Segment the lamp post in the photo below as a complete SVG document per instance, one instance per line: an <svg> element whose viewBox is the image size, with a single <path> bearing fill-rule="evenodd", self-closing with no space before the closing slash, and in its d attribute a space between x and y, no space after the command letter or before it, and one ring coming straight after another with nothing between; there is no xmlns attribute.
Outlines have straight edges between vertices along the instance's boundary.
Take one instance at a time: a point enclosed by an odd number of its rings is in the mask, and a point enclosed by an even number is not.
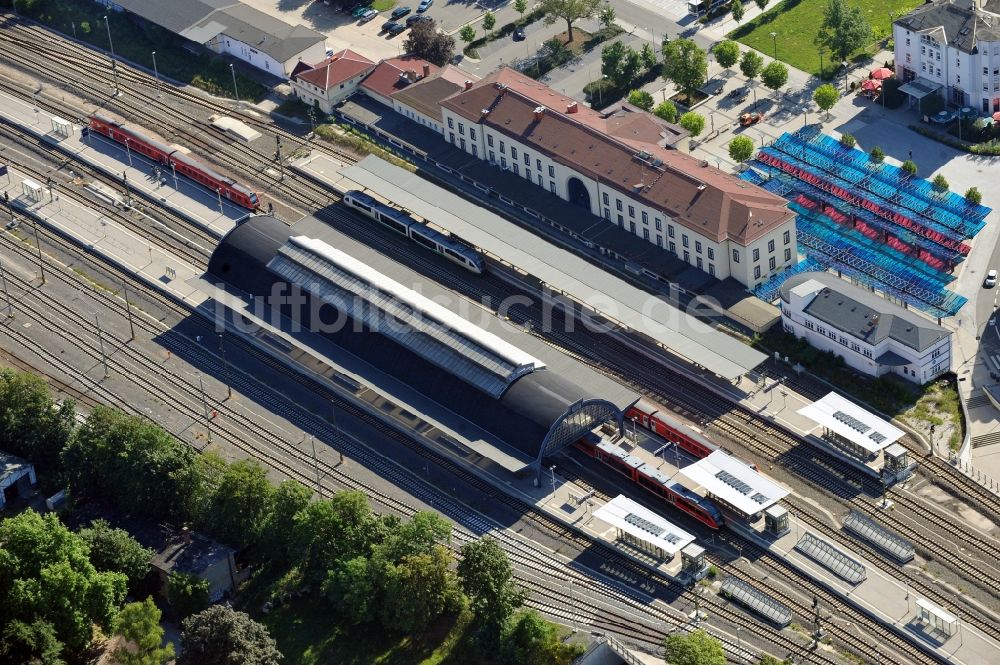
<svg viewBox="0 0 1000 665"><path fill-rule="evenodd" d="M820 59L820 76L821 83L824 78L824 68L823 57L825 53L825 48L821 46L818 50L818 54Z"/></svg>
<svg viewBox="0 0 1000 665"><path fill-rule="evenodd" d="M134 166L133 165L130 149L130 139L126 137L124 141L125 143L128 158L130 167Z"/></svg>
<svg viewBox="0 0 1000 665"><path fill-rule="evenodd" d="M234 92L236 99L237 108L240 108L240 100L238 92L237 82L234 65L231 63L229 64L232 76L234 87Z"/></svg>
<svg viewBox="0 0 1000 665"><path fill-rule="evenodd" d="M226 357L224 343L224 333L218 333L219 342L219 346L223 367L224 374L228 374L228 366L226 361ZM232 399L233 395L232 384L230 380L226 380L228 396L227 399Z"/></svg>
<svg viewBox="0 0 1000 665"><path fill-rule="evenodd" d="M158 100L161 96L161 87L160 80L158 75L158 71L156 59L156 52L155 49L152 53L152 59L154 71L154 75L156 80L156 85L157 91L156 96Z"/></svg>
<svg viewBox="0 0 1000 665"><path fill-rule="evenodd" d="M608 75L602 75L601 83L598 88L599 94L599 103L603 109L603 93L604 81L608 80Z"/></svg>
<svg viewBox="0 0 1000 665"><path fill-rule="evenodd" d="M108 37L113 79L115 87L115 96L120 95L120 90L118 82L116 62L109 22L107 15L103 15L103 19L105 23Z"/></svg>
<svg viewBox="0 0 1000 665"><path fill-rule="evenodd" d="M844 90L845 96L848 92L848 61L842 61L841 65L844 71Z"/></svg>
<svg viewBox="0 0 1000 665"><path fill-rule="evenodd" d="M777 51L776 42L777 32L773 31L769 33L772 39L773 43L774 55L774 59L777 60Z"/></svg>

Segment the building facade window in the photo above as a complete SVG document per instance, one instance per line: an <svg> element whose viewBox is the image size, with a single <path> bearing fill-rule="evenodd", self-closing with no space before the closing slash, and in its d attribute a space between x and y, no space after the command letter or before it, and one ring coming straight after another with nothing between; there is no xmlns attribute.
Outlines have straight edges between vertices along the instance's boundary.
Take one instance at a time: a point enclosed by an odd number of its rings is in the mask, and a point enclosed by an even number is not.
<svg viewBox="0 0 1000 665"><path fill-rule="evenodd" d="M511 157L513 160L517 160L518 156L518 152L516 147L512 145L511 150Z"/></svg>
<svg viewBox="0 0 1000 665"><path fill-rule="evenodd" d="M690 263L690 254L688 250L684 250L683 253L683 260L686 262Z"/></svg>
<svg viewBox="0 0 1000 665"><path fill-rule="evenodd" d="M768 242L768 252L769 254L773 254L775 249L775 242L773 239Z"/></svg>
<svg viewBox="0 0 1000 665"><path fill-rule="evenodd" d="M698 269L703 270L704 270L702 257L696 257L696 264Z"/></svg>
<svg viewBox="0 0 1000 665"><path fill-rule="evenodd" d="M549 165L548 168L548 173L550 178L554 178L555 176L555 170L553 165Z"/></svg>
<svg viewBox="0 0 1000 665"><path fill-rule="evenodd" d="M641 215L642 221L644 224L648 224L648 214L646 211L642 211Z"/></svg>
<svg viewBox="0 0 1000 665"><path fill-rule="evenodd" d="M715 256L714 249L710 247L707 250L707 256L709 260L715 260Z"/></svg>
<svg viewBox="0 0 1000 665"><path fill-rule="evenodd" d="M489 134L487 134L487 143L489 147L494 147L494 139L493 135Z"/></svg>
<svg viewBox="0 0 1000 665"><path fill-rule="evenodd" d="M784 252L784 259L786 263L790 262L791 260L791 250L789 249L785 249Z"/></svg>
<svg viewBox="0 0 1000 665"><path fill-rule="evenodd" d="M699 241L695 240L695 249L698 254L702 253L702 245L701 241Z"/></svg>
<svg viewBox="0 0 1000 665"><path fill-rule="evenodd" d="M470 139L473 141L477 140L476 139L476 134L475 129L470 127Z"/></svg>
<svg viewBox="0 0 1000 665"><path fill-rule="evenodd" d="M669 242L669 251L676 256L677 252L676 250L676 246L675 242L670 241L672 242Z"/></svg>
<svg viewBox="0 0 1000 665"><path fill-rule="evenodd" d="M740 262L740 258L738 250L734 249L732 251L732 259L733 263L738 263Z"/></svg>
<svg viewBox="0 0 1000 665"><path fill-rule="evenodd" d="M460 136L465 134L465 128L464 124L460 122L458 125L459 132Z"/></svg>
<svg viewBox="0 0 1000 665"><path fill-rule="evenodd" d="M715 269L714 264L710 263L708 265L708 271L709 275L714 277L715 275Z"/></svg>
<svg viewBox="0 0 1000 665"><path fill-rule="evenodd" d="M554 181L550 181L549 184L549 188L551 193L556 193L556 184Z"/></svg>
<svg viewBox="0 0 1000 665"><path fill-rule="evenodd" d="M610 221L611 219L611 213L609 208L605 207L604 210L604 217L605 219Z"/></svg>
<svg viewBox="0 0 1000 665"><path fill-rule="evenodd" d="M790 232L791 231L787 230L783 233L783 244L787 245L790 244Z"/></svg>
<svg viewBox="0 0 1000 665"><path fill-rule="evenodd" d="M656 218L654 219L655 227L656 231L662 231L662 223L660 218Z"/></svg>
<svg viewBox="0 0 1000 665"><path fill-rule="evenodd" d="M690 247L689 246L689 238L686 234L682 234L682 246L686 248Z"/></svg>
<svg viewBox="0 0 1000 665"><path fill-rule="evenodd" d="M523 156L525 166L526 166L530 167L531 163L531 161L529 153L525 152Z"/></svg>
<svg viewBox="0 0 1000 665"><path fill-rule="evenodd" d="M629 217L634 218L635 216L635 210L634 206L630 205L628 207L628 211Z"/></svg>
<svg viewBox="0 0 1000 665"><path fill-rule="evenodd" d="M776 266L776 261L775 257L771 256L769 260L769 271L773 272L775 270Z"/></svg>
<svg viewBox="0 0 1000 665"><path fill-rule="evenodd" d="M606 192L602 194L603 205L609 205L609 196Z"/></svg>
<svg viewBox="0 0 1000 665"><path fill-rule="evenodd" d="M668 226L668 237L670 238L674 238L675 236L675 231L673 226Z"/></svg>
<svg viewBox="0 0 1000 665"><path fill-rule="evenodd" d="M754 248L756 249L753 249L752 258L753 262L758 262L760 259L760 253L758 248Z"/></svg>
<svg viewBox="0 0 1000 665"><path fill-rule="evenodd" d="M448 116L447 123L449 129L453 129L454 125L453 118Z"/></svg>
<svg viewBox="0 0 1000 665"><path fill-rule="evenodd" d="M649 241L650 238L649 231L646 227L642 230L643 232L643 236L644 240Z"/></svg>
<svg viewBox="0 0 1000 665"><path fill-rule="evenodd" d="M506 157L501 157L501 168L506 170L507 166L507 161Z"/></svg>
<svg viewBox="0 0 1000 665"><path fill-rule="evenodd" d="M499 142L499 149L501 154L506 154L505 145L504 141L502 140L500 141Z"/></svg>
<svg viewBox="0 0 1000 665"><path fill-rule="evenodd" d="M761 275L761 271L760 266L755 266L754 269L754 278L755 280L759 279Z"/></svg>
<svg viewBox="0 0 1000 665"><path fill-rule="evenodd" d="M616 209L619 211L623 211L623 203L621 199L616 199Z"/></svg>

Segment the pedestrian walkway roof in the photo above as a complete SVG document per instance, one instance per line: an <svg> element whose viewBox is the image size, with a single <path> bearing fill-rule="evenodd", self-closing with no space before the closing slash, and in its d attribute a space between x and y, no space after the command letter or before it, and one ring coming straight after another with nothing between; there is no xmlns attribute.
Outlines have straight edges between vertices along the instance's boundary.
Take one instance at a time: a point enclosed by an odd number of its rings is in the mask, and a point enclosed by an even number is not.
<svg viewBox="0 0 1000 665"><path fill-rule="evenodd" d="M831 392L821 399L799 410L798 413L814 421L820 425L873 454L877 453L902 437L904 432L835 392Z"/></svg>
<svg viewBox="0 0 1000 665"><path fill-rule="evenodd" d="M638 289L570 252L557 247L525 229L416 175L370 155L357 164L342 170L344 176L474 245L481 250L536 277L556 292L561 293L631 330L642 334L673 353L722 377L733 379L753 369L765 359L765 355L731 337L712 328L653 294Z"/></svg>
<svg viewBox="0 0 1000 665"><path fill-rule="evenodd" d="M748 465L722 451L716 451L699 461L680 470L681 474L720 500L730 505L746 515L754 515L773 505L789 494L789 491L756 471Z"/></svg>
<svg viewBox="0 0 1000 665"><path fill-rule="evenodd" d="M695 540L694 536L686 532L654 512L623 495L619 495L603 506L593 512L595 517L639 540L663 551L667 557L672 557L683 548Z"/></svg>

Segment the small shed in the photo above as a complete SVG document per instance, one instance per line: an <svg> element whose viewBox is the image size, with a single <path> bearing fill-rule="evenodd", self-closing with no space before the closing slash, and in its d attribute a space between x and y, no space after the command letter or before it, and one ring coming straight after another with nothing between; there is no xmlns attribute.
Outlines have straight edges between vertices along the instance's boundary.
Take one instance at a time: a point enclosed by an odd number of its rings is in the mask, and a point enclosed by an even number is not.
<svg viewBox="0 0 1000 665"><path fill-rule="evenodd" d="M162 546L152 559L151 564L161 578L164 595L167 581L171 573L185 573L195 575L209 582L209 602L216 602L235 589L238 579L233 548L219 543L185 528L167 538Z"/></svg>
<svg viewBox="0 0 1000 665"><path fill-rule="evenodd" d="M4 508L8 499L18 496L24 498L30 496L32 487L37 481L33 464L19 457L0 451L0 511Z"/></svg>

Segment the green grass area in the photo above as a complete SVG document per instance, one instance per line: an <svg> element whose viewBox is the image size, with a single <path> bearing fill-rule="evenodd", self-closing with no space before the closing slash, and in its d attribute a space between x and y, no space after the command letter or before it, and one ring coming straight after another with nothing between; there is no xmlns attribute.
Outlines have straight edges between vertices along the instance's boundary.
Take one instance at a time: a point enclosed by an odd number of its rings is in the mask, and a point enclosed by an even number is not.
<svg viewBox="0 0 1000 665"><path fill-rule="evenodd" d="M740 26L728 36L768 55L773 55L775 48L770 33L777 32L777 53L779 59L794 67L815 75L820 73L820 60L815 40L822 23L827 0L784 0L759 17ZM922 4L921 0L851 0L850 5L860 7L865 13L877 38L891 35L889 12L897 17ZM829 51L824 57L823 67L827 77L831 76L839 65ZM874 45L851 56L855 60L873 55L875 49Z"/></svg>
<svg viewBox="0 0 1000 665"><path fill-rule="evenodd" d="M403 154L388 150L365 135L350 125L343 123L339 126L334 124L320 124L315 127L315 135L328 142L349 149L361 156L373 154L411 172L415 171L416 167L408 161Z"/></svg>
<svg viewBox="0 0 1000 665"><path fill-rule="evenodd" d="M396 6L395 0L375 0L370 6L377 11L381 12L388 11L392 9Z"/></svg>
<svg viewBox="0 0 1000 665"><path fill-rule="evenodd" d="M964 436L963 419L960 402L960 397L956 386L953 381L943 382L932 383L913 407L905 415L905 419L918 426L934 425L938 427L938 436L940 436L940 427L945 424L953 426L948 442L950 449L954 450L958 449Z"/></svg>
<svg viewBox="0 0 1000 665"><path fill-rule="evenodd" d="M227 62L221 57L203 53L196 54L187 50L191 43L163 29L122 13L106 10L100 5L90 0L18 0L17 5L19 12L68 35L76 37L106 51L109 45L108 34L103 17L106 13L116 55L149 68L153 68L153 51L156 51L156 63L159 73L166 77L201 88L214 95L234 98L233 79ZM236 78L240 99L255 102L266 94L267 87L237 72Z"/></svg>

